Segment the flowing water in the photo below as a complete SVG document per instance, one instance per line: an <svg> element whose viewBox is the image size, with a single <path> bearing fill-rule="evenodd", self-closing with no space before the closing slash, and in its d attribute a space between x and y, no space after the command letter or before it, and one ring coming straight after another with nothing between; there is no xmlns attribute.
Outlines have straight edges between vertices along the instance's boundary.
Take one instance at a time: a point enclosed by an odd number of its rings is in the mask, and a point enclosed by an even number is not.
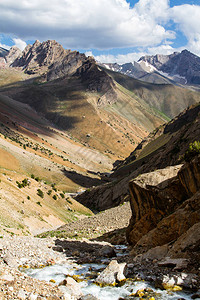
<svg viewBox="0 0 200 300"><path fill-rule="evenodd" d="M42 269L27 269L26 272L29 276L42 280L44 280L48 282L53 279L57 285L58 284L65 279L67 275L73 276L74 275L78 275L78 278L82 280L79 284L84 295L91 294L96 297L100 300L118 300L120 297L126 299L143 299L139 297L131 297L130 295L135 293L139 290L147 289L147 288L151 289L149 296L145 299L151 299L152 296L156 300L178 300L180 299L191 300L191 295L181 291L179 292L171 292L164 290L155 289L150 283L143 281L137 281L129 280L121 287L113 287L109 286L105 287L100 287L94 283L95 279L102 270L106 268L107 259L102 259L102 264L87 264L79 265L73 262L67 263L60 265L58 264L46 267ZM120 246L116 248L117 252L117 256L123 255L120 250L124 251L124 247Z"/></svg>

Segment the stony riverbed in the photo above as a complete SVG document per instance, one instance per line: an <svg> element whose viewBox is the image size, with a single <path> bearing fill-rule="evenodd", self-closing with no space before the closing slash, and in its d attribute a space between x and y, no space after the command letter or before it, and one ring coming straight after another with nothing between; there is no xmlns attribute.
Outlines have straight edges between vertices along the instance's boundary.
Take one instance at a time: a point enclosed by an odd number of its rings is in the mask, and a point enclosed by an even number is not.
<svg viewBox="0 0 200 300"><path fill-rule="evenodd" d="M172 282L173 274L165 267L163 274L159 274L159 270L155 268L149 263L149 268L133 261L129 256L125 246L113 247L110 243L84 240L80 241L74 240L60 240L53 238L40 239L28 236L29 237L5 237L0 240L0 299L69 299L98 299L102 300L133 299L172 299L174 300L183 299L187 300L200 298L198 290L195 290L195 277L192 277L188 285L192 285L193 290L188 291L175 291L180 288L174 283L175 288L167 289L155 289L155 282L159 283L162 275L166 279L168 275L168 282ZM132 279L124 281L124 285L120 286L118 282L112 286L95 285L94 282L99 274L108 266L109 262L114 260L120 263L127 262L126 267L126 278L130 277ZM176 273L180 284L183 273Z"/></svg>

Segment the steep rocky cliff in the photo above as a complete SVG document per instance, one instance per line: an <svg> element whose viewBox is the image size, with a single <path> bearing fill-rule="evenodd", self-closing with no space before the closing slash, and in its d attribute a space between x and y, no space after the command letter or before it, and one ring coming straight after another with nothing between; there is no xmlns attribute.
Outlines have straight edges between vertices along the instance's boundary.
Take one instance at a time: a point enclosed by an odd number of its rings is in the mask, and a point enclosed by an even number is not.
<svg viewBox="0 0 200 300"><path fill-rule="evenodd" d="M200 242L200 156L196 156L191 162L187 162L182 166L178 166L170 167L141 175L131 181L129 185L131 194L131 199L132 217L127 232L127 236L129 243L133 246L132 255L142 254L147 257L154 258L152 248L160 247L159 257L182 258L193 259L200 258L200 251L199 253ZM143 254L148 251L148 254Z"/></svg>

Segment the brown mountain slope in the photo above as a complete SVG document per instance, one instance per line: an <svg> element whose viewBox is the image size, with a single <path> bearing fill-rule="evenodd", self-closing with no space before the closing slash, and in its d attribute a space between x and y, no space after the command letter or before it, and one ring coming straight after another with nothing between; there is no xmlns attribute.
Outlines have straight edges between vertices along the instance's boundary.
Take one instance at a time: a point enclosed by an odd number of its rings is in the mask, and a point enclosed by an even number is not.
<svg viewBox="0 0 200 300"><path fill-rule="evenodd" d="M180 87L170 84L154 84L140 81L124 75L122 74L106 70L107 73L118 83L125 88L133 93L135 97L141 99L151 107L163 113L170 118L173 118L180 113L186 108L200 101L200 97L199 93L185 88Z"/></svg>
<svg viewBox="0 0 200 300"><path fill-rule="evenodd" d="M164 128L159 131L155 130L155 136L151 135L149 143L142 143L137 149L136 153L133 152L129 158L112 174L112 182L95 188L82 194L77 197L77 200L89 207L99 210L103 210L118 205L124 201L124 199L128 199L129 192L128 185L130 180L136 177L140 174L153 171L159 168L164 168L171 165L175 165L182 162L182 158L190 143L195 140L199 140L200 132L200 106L199 104L185 111L176 118L167 124Z"/></svg>

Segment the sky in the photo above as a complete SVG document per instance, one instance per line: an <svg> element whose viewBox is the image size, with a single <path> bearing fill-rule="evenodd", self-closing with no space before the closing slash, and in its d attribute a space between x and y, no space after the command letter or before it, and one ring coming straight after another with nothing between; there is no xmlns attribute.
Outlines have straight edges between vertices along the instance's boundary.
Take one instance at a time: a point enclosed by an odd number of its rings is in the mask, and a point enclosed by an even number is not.
<svg viewBox="0 0 200 300"><path fill-rule="evenodd" d="M187 49L200 57L200 0L91 0L22 0L18 1L14 0L0 0L0 46L7 49L14 45L23 50L28 43L33 44L36 39L42 42L53 38L67 49L77 50L93 56L100 62L112 62L123 63L137 61L142 55L169 54Z"/></svg>

